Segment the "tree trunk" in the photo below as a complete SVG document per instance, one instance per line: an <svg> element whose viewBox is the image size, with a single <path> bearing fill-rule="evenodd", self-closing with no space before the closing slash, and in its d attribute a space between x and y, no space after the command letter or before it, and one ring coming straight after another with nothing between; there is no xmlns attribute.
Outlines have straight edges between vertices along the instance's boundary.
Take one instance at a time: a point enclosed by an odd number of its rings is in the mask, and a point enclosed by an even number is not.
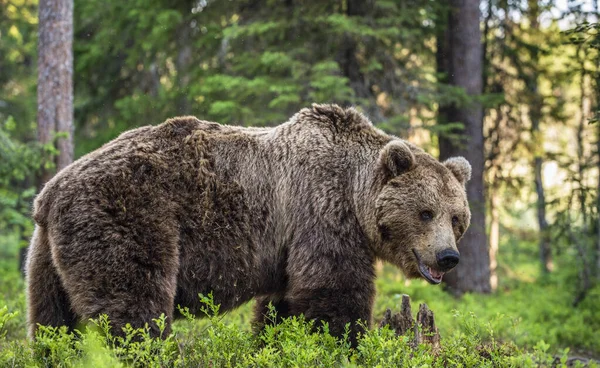
<svg viewBox="0 0 600 368"><path fill-rule="evenodd" d="M540 94L538 88L538 74L537 70L533 69L532 73L525 76L525 82L529 91L532 95L529 111L529 116L531 123L531 132L533 139L533 155L534 181L537 197L536 207L539 232L539 252L542 271L545 274L552 270L551 247L549 235L549 226L546 217L546 203L542 172L543 160L542 153L544 152L543 141L541 137L540 123L542 118L543 98ZM535 32L539 29L539 20L540 10L537 0L528 0L528 17L532 31ZM531 53L531 65L535 68L539 63L539 50L533 49Z"/></svg>
<svg viewBox="0 0 600 368"><path fill-rule="evenodd" d="M499 246L500 224L499 208L500 206L500 197L498 193L498 188L491 188L490 199L490 213L491 217L490 224L489 250L490 264L490 285L492 290L496 290L498 286L497 263L497 255Z"/></svg>
<svg viewBox="0 0 600 368"><path fill-rule="evenodd" d="M179 115L189 115L191 112L191 107L188 96L190 95L189 90L190 77L189 74L189 67L193 60L193 54L192 43L190 40L191 27L187 19L180 28L178 32L178 36L179 50L175 62L177 73L177 83L179 91L179 95L177 99L177 109Z"/></svg>
<svg viewBox="0 0 600 368"><path fill-rule="evenodd" d="M56 172L72 163L74 154L73 137L74 130L73 117L73 55L72 51L73 29L73 0L40 0L38 8L39 14L38 39L38 75L37 98L38 112L37 116L38 128L38 141L43 144L49 144L54 141L56 132L63 135L56 140L56 146L58 153L54 160ZM44 169L38 179L37 187L39 191L47 181L51 179L54 174L53 170ZM19 255L20 269L24 271L25 258L27 247L20 249Z"/></svg>
<svg viewBox="0 0 600 368"><path fill-rule="evenodd" d="M596 225L596 277L600 283L600 122L597 122L597 140L596 144L597 152L597 175L596 208L597 212ZM596 72L595 82L596 96L595 107L596 118L600 118L600 102L597 100L600 99L600 75ZM600 18L600 1L594 1L594 8L597 18ZM596 62L597 70L600 70L600 55L596 55Z"/></svg>
<svg viewBox="0 0 600 368"><path fill-rule="evenodd" d="M483 113L480 103L473 101L466 106L441 106L439 113L440 123L453 122L461 122L464 126L463 139L460 143L440 136L440 159L456 156L464 156L472 164L472 177L466 186L472 214L471 225L464 236L460 246L461 260L455 271L448 274L445 280L449 289L458 294L471 291L476 292L490 292L490 264L487 237L485 229L485 196L483 175L484 162ZM451 0L447 27L443 27L443 31L438 38L438 48L437 52L438 70L445 74L449 84L461 87L471 96L476 96L482 93L482 49L480 25L479 0Z"/></svg>
<svg viewBox="0 0 600 368"><path fill-rule="evenodd" d="M585 162L586 158L584 156L585 152L584 142L585 128L587 123L590 110L590 100L587 95L586 88L588 81L588 74L585 68L585 52L584 50L580 60L580 68L582 71L580 88L581 100L581 106L580 104L581 113L576 133L577 151L577 179L579 186L579 202L582 219L583 232L587 237L588 233L588 207L586 204L586 199L587 195L585 185Z"/></svg>
<svg viewBox="0 0 600 368"><path fill-rule="evenodd" d="M537 215L540 234L539 248L540 260L543 273L547 273L553 270L551 253L551 249L548 223L546 219L546 206L545 193L543 185L542 172L542 158L538 156L535 156L534 161L535 185L537 196Z"/></svg>
<svg viewBox="0 0 600 368"><path fill-rule="evenodd" d="M596 278L600 283L600 122L597 123L597 127L598 133L597 142L597 170L598 172L596 197L597 215L596 222L597 220L596 237ZM597 95L600 99L600 91L597 91ZM597 86L598 89L600 86Z"/></svg>
<svg viewBox="0 0 600 368"><path fill-rule="evenodd" d="M579 191L577 195L582 226L578 234L574 234L570 226L576 221L569 218L569 234L572 242L576 247L581 262L579 269L581 283L581 287L573 303L574 307L584 300L592 286L593 268L594 267L589 257L589 242L591 237L589 236L587 208L586 203L586 194L584 185L585 177L584 137L585 127L589 115L590 105L590 101L586 94L588 79L588 73L585 66L586 54L586 50L580 46L577 51L577 55L579 59L581 73L580 94L581 99L579 124L578 124L576 133L577 153L577 176L576 180L579 185Z"/></svg>
<svg viewBox="0 0 600 368"><path fill-rule="evenodd" d="M369 84L361 70L360 62L357 53L358 41L350 33L345 33L339 42L338 53L336 59L344 76L349 79L349 85L352 89L356 97L370 117L372 121L376 123L384 120L380 110L375 103L364 105L365 101L373 100L373 93ZM348 0L346 3L346 15L352 17L370 17L374 8L374 0ZM341 101L345 104L352 104L355 102L354 101ZM368 42L368 38L364 37L362 42Z"/></svg>
<svg viewBox="0 0 600 368"><path fill-rule="evenodd" d="M38 77L38 140L44 144L54 141L54 133L66 133L66 137L57 138L56 145L59 152L55 159L56 170L60 170L70 164L73 160L73 97L72 84L73 62L72 46L73 32L73 0L39 0ZM43 174L40 181L40 187L52 177L52 172L46 170Z"/></svg>

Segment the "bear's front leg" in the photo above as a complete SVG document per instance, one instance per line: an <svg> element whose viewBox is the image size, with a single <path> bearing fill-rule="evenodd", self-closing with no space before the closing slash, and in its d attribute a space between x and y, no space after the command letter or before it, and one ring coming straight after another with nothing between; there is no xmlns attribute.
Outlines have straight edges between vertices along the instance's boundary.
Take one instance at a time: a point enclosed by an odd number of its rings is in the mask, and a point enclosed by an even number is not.
<svg viewBox="0 0 600 368"><path fill-rule="evenodd" d="M327 322L331 336L342 337L349 323L349 338L352 346L356 348L358 334L363 332L371 326L372 307L375 295L374 278L374 265L369 258L362 258L355 253L347 256L336 254L329 257L325 255L311 257L310 263L289 270L290 282L285 298L290 315L298 315L303 314L307 320L315 320L317 328Z"/></svg>

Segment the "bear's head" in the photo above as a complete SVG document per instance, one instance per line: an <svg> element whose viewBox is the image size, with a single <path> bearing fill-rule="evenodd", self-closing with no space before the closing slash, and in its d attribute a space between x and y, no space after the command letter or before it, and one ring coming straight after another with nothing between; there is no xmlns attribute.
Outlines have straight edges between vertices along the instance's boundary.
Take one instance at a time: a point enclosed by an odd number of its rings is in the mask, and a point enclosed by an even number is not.
<svg viewBox="0 0 600 368"><path fill-rule="evenodd" d="M471 165L462 157L451 158L441 163L428 154L418 149L410 149L408 144L398 139L394 139L381 150L377 162L377 174L381 179L381 186L375 202L375 213L378 238L376 251L379 257L400 267L407 277L421 277L434 284L440 283L444 274L456 266L460 260L457 245L470 223L470 212L466 194L466 184L471 175Z"/></svg>

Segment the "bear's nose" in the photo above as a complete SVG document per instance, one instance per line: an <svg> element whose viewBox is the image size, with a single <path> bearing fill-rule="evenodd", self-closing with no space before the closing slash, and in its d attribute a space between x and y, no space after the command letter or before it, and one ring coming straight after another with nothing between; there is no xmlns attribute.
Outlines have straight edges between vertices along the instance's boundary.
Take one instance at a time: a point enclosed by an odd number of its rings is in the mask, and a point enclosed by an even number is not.
<svg viewBox="0 0 600 368"><path fill-rule="evenodd" d="M452 249L446 249L437 253L436 256L437 263L440 270L445 272L455 267L459 262L460 256L458 252Z"/></svg>

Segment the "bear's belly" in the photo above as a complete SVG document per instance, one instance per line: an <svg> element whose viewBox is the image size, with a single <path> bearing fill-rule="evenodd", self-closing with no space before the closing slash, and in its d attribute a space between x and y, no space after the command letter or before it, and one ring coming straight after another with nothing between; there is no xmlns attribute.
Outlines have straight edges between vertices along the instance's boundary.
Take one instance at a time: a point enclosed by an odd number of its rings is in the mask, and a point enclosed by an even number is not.
<svg viewBox="0 0 600 368"><path fill-rule="evenodd" d="M248 301L260 293L261 273L256 260L256 248L249 234L232 231L225 237L206 228L199 231L182 231L180 237L179 271L177 279L177 288L175 300L175 306L188 307L193 314L197 314L202 306L198 294L207 295L212 292L215 304L220 304L220 311L226 311L235 308Z"/></svg>
<svg viewBox="0 0 600 368"><path fill-rule="evenodd" d="M235 181L216 181L211 191L183 204L183 213L179 237L179 268L175 306L189 307L192 313L197 314L202 304L198 296L199 292L205 295L212 293L215 303L220 305L220 311L226 311L237 307L258 295L270 293L272 289L273 272L282 262L275 262L277 251L272 251L275 247L266 239L272 239L271 235L266 233L265 226L267 222L260 214L269 213L268 209L256 208L256 201L248 200L244 189Z"/></svg>
<svg viewBox="0 0 600 368"><path fill-rule="evenodd" d="M189 264L184 260L177 279L177 288L175 300L175 306L188 307L193 314L198 314L203 305L198 294L206 295L212 294L215 304L219 304L221 313L235 308L248 301L258 294L257 286L255 281L256 277L246 268L235 266L230 263L222 263L217 260L209 261L210 256L202 259L196 259L196 264Z"/></svg>

